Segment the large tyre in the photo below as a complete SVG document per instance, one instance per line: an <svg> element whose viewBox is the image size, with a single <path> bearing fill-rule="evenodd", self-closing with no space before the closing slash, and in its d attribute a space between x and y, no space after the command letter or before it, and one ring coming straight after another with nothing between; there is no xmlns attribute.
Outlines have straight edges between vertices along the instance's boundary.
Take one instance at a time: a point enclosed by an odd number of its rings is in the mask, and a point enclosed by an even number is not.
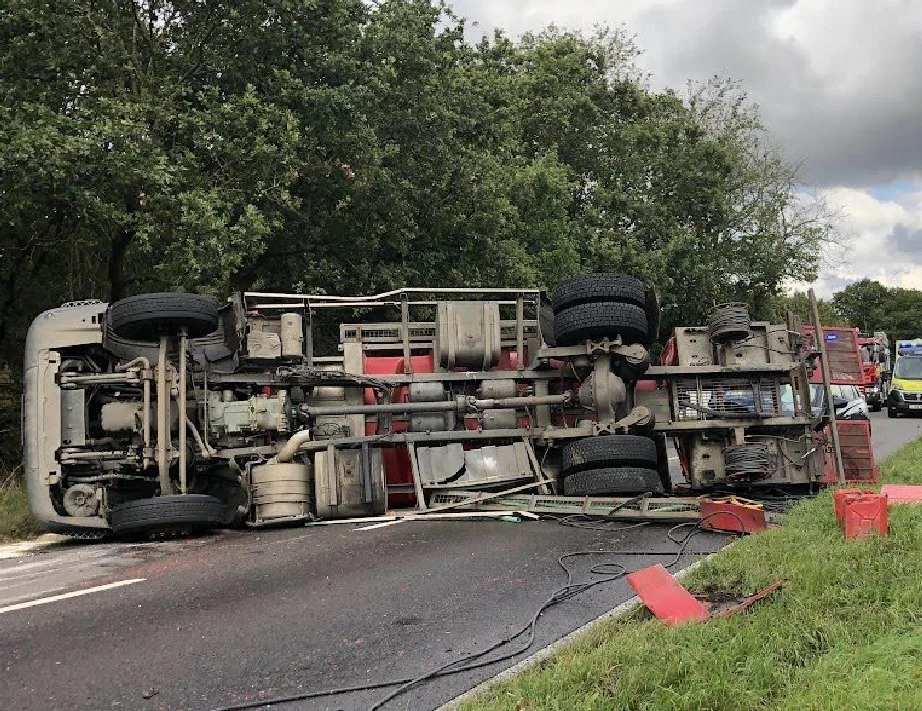
<svg viewBox="0 0 922 711"><path fill-rule="evenodd" d="M632 467L622 467L618 468L606 468L590 469L572 474L564 479L564 494L568 496L603 496L636 495L645 493L658 494L663 493L663 487L658 472L652 469Z"/></svg>
<svg viewBox="0 0 922 711"><path fill-rule="evenodd" d="M554 291L552 301L555 314L577 305L600 302L609 302L626 303L645 308L647 303L646 286L639 280L630 276L606 273L600 273L581 276L560 283Z"/></svg>
<svg viewBox="0 0 922 711"><path fill-rule="evenodd" d="M223 526L226 521L226 508L221 500L211 496L200 494L189 494L137 499L114 506L110 515L110 526L115 533L129 533L152 532L181 529L203 530Z"/></svg>
<svg viewBox="0 0 922 711"><path fill-rule="evenodd" d="M588 339L613 338L620 334L624 345L641 344L649 347L650 343L647 317L643 309L637 305L614 302L596 302L576 305L561 311L555 315L554 328L556 341L559 346L575 345Z"/></svg>
<svg viewBox="0 0 922 711"><path fill-rule="evenodd" d="M624 467L638 467L655 469L658 461L656 445L653 439L641 436L623 434L625 435L606 435L586 438L570 443L562 451L562 472L572 473L589 469Z"/></svg>
<svg viewBox="0 0 922 711"><path fill-rule="evenodd" d="M109 307L108 314L109 323L116 335L128 339L146 341L157 341L161 335L175 335L185 328L190 338L199 338L216 331L219 325L218 305L211 299L202 295L174 292L144 294L129 297L116 302Z"/></svg>

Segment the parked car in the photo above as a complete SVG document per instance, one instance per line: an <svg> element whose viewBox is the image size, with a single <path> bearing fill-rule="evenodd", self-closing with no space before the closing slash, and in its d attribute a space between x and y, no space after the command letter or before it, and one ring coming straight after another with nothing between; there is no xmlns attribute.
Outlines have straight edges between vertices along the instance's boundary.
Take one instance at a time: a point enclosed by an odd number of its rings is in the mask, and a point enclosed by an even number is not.
<svg viewBox="0 0 922 711"><path fill-rule="evenodd" d="M869 406L856 385L831 384L836 419L843 420L869 420ZM810 384L811 400L811 407L815 413L824 410L824 387L819 384ZM781 408L784 415L791 417L794 413L793 398L789 387L782 391Z"/></svg>

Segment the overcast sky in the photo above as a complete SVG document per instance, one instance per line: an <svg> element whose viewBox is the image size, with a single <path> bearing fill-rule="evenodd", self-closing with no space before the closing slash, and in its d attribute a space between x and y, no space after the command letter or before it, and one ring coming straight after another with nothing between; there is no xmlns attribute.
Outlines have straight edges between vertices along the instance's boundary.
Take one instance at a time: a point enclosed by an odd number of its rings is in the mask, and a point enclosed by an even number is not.
<svg viewBox="0 0 922 711"><path fill-rule="evenodd" d="M849 262L825 269L816 289L822 296L864 276L877 279L886 284L922 288L922 0L569 0L454 0L455 11L479 25L471 31L475 36L499 26L513 36L552 24L573 29L590 29L596 24L625 25L645 54L639 60L655 87L670 86L681 91L688 79L702 79L717 74L741 80L761 108L766 125L790 157L804 162L803 177L843 213L843 229L852 237Z"/></svg>

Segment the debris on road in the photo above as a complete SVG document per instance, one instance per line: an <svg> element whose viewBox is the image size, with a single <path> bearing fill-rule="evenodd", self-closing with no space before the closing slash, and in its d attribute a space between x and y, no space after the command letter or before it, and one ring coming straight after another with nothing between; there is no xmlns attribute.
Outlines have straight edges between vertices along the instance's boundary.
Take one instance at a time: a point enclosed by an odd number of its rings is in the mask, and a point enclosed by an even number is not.
<svg viewBox="0 0 922 711"><path fill-rule="evenodd" d="M670 627L684 622L701 621L728 617L748 608L757 602L764 599L785 585L787 581L777 580L756 594L741 598L712 592L708 595L693 595L684 587L661 565L654 565L627 575L627 581L648 610Z"/></svg>
<svg viewBox="0 0 922 711"><path fill-rule="evenodd" d="M768 528L764 506L758 502L740 498L735 496L729 496L715 499L702 499L700 507L701 526L705 529L739 533L757 533Z"/></svg>
<svg viewBox="0 0 922 711"><path fill-rule="evenodd" d="M475 492L436 493L433 498L433 504L451 504L461 507L479 510L527 511L532 513L553 516L582 515L615 520L661 522L694 522L700 519L700 501L696 498L670 497L654 497L650 494L628 497L580 496L516 494L512 492L502 492L490 500L474 500Z"/></svg>
<svg viewBox="0 0 922 711"><path fill-rule="evenodd" d="M670 627L683 622L707 620L709 615L707 607L690 593L661 565L657 564L627 575L627 582L647 608L658 618L662 620Z"/></svg>
<svg viewBox="0 0 922 711"><path fill-rule="evenodd" d="M470 512L440 512L427 515L409 515L390 517L386 521L378 522L356 528L355 531L367 531L386 527L396 524L410 521L431 520L479 520L487 519L513 521L526 519L535 520L540 519L538 515L525 511L474 511Z"/></svg>

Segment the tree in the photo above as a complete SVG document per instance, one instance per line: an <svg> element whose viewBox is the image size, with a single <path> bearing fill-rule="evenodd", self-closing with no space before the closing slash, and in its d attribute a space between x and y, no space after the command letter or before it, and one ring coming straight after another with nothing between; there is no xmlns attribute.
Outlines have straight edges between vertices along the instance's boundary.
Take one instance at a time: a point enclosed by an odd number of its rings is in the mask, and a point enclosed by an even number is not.
<svg viewBox="0 0 922 711"><path fill-rule="evenodd" d="M548 286L583 271L622 271L643 276L659 288L664 306L663 335L675 324L702 322L713 303L747 300L757 318L767 316L786 281L814 277L822 245L833 237L833 221L823 205L799 194L796 171L770 145L755 109L738 86L717 80L694 88L687 97L651 90L636 67L637 46L624 32L603 30L587 35L551 29L513 41L500 32L472 47L464 38L464 22L442 4L419 0L55 0L8 0L0 12L0 365L19 373L23 334L34 315L65 300L93 297L111 300L142 291L185 289L223 296L233 289L369 292L407 285L483 285Z"/></svg>
<svg viewBox="0 0 922 711"><path fill-rule="evenodd" d="M803 325L813 325L813 318L807 293L796 291L776 297L773 302L773 308L769 316L769 320L774 323L784 323L788 311L797 314ZM828 326L851 326L850 322L839 313L832 302L822 299L817 299L817 304L821 325Z"/></svg>
<svg viewBox="0 0 922 711"><path fill-rule="evenodd" d="M888 288L878 282L868 279L863 279L850 285L833 295L833 305L838 313L865 332L885 331L892 341L899 339L909 339L922 337L922 291L903 288Z"/></svg>
<svg viewBox="0 0 922 711"><path fill-rule="evenodd" d="M299 176L331 161L315 141L325 133L306 133L291 105L313 109L324 103L323 86L314 87L321 100L301 91L306 79L281 70L275 54L293 32L289 18L322 19L297 38L312 56L310 72L325 72L341 37L328 26L362 12L361 2L328 3L327 12L320 13L313 2L211 2L143 0L128 2L79 0L66 4L10 0L0 16L0 141L7 148L0 157L0 208L8 225L1 236L3 261L0 336L22 332L22 319L35 314L23 304L52 305L65 299L93 296L115 300L131 292L180 287L224 294L241 268L264 250L265 241L299 205L289 189Z"/></svg>
<svg viewBox="0 0 922 711"><path fill-rule="evenodd" d="M891 313L892 303L892 291L875 280L863 279L846 287L833 295L833 304L837 312L844 318L865 332L892 329Z"/></svg>

